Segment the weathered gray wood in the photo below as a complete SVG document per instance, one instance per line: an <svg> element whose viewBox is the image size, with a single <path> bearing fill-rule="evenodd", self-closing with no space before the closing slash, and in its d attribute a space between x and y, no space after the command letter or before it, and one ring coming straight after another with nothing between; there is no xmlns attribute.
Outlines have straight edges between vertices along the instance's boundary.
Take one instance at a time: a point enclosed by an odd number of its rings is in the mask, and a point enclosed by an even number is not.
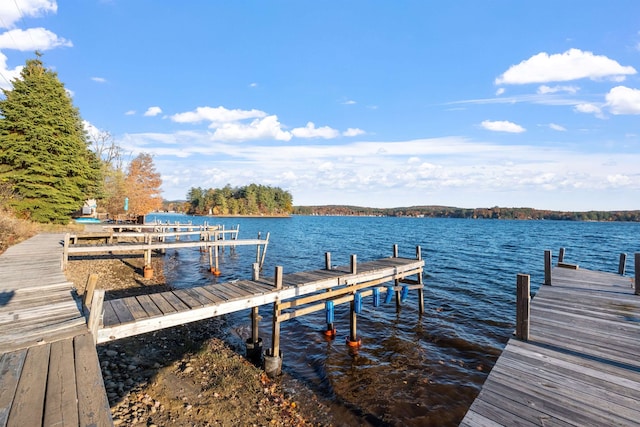
<svg viewBox="0 0 640 427"><path fill-rule="evenodd" d="M619 262L618 273L619 275L623 275L625 274L626 266L626 262L627 254L625 253L621 253L620 255Z"/></svg>
<svg viewBox="0 0 640 427"><path fill-rule="evenodd" d="M137 301L147 314L146 318L147 317L159 316L163 314L163 313L154 302L151 297L152 296L146 295L141 295L136 297Z"/></svg>
<svg viewBox="0 0 640 427"><path fill-rule="evenodd" d="M506 425L636 425L640 417L640 361L637 357L640 351L640 303L629 280L615 274L557 268L552 273L552 286L540 288L531 303L530 330L529 341L510 340L461 424L467 426L499 424Z"/></svg>
<svg viewBox="0 0 640 427"><path fill-rule="evenodd" d="M635 293L636 295L640 295L640 253L635 253L634 256L634 260L635 282Z"/></svg>
<svg viewBox="0 0 640 427"><path fill-rule="evenodd" d="M544 255L544 285L551 285L552 275L551 277L552 254L550 250L545 250Z"/></svg>
<svg viewBox="0 0 640 427"><path fill-rule="evenodd" d="M6 427L9 415L22 370L25 358L28 350L24 349L19 351L4 354L0 355L0 427Z"/></svg>
<svg viewBox="0 0 640 427"><path fill-rule="evenodd" d="M50 345L45 344L41 346L35 346L28 349L9 416L7 426L10 427L36 426L42 424L46 388L47 374L49 362Z"/></svg>
<svg viewBox="0 0 640 427"><path fill-rule="evenodd" d="M113 425L111 413L101 372L98 358L93 339L88 333L74 338L75 362L76 379L78 392L78 407L79 425L84 426L108 426Z"/></svg>
<svg viewBox="0 0 640 427"><path fill-rule="evenodd" d="M43 421L43 425L48 426L67 425L71 426L79 425L77 399L76 376L74 366L74 351L72 338L55 342L51 344L51 349L47 382L45 406Z"/></svg>
<svg viewBox="0 0 640 427"><path fill-rule="evenodd" d="M530 302L530 275L518 274L517 277L517 290L516 313L516 338L526 341L529 339Z"/></svg>

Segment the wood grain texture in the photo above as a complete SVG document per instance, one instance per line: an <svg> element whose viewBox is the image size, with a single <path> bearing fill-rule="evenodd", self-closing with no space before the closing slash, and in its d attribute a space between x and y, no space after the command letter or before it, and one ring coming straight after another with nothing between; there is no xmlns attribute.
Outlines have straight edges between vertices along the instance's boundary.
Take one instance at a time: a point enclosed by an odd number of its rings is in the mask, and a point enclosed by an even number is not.
<svg viewBox="0 0 640 427"><path fill-rule="evenodd" d="M461 423L465 426L528 425L637 425L640 419L640 362L637 357L640 352L640 298L634 294L633 283L628 277L579 269L556 267L551 272L551 286L543 285L531 302L530 335L528 342L511 339L493 368L482 389Z"/></svg>

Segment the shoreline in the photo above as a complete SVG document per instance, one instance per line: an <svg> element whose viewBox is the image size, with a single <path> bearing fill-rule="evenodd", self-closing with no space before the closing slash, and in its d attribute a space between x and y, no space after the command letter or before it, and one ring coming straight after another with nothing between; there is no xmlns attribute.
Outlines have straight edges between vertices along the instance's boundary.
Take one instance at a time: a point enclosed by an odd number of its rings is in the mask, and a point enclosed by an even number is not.
<svg viewBox="0 0 640 427"><path fill-rule="evenodd" d="M140 426L247 425L298 426L330 426L334 424L328 407L311 392L303 387L286 388L282 377L272 380L240 354L241 349L234 349L225 342L223 329L226 322L224 315L204 320L98 345L99 358L115 425ZM78 294L83 295L89 274L98 273L98 287L106 290L105 299L120 298L170 290L163 274L164 262L161 256L151 258L155 276L151 279L144 279L142 275L143 258L138 254L102 257L75 257L70 260L65 276L76 286Z"/></svg>

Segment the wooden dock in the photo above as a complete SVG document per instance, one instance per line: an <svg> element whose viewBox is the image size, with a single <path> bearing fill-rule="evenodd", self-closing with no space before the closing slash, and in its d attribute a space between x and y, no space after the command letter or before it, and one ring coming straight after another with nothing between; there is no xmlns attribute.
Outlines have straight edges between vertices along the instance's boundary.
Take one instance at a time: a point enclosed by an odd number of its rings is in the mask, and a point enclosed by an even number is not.
<svg viewBox="0 0 640 427"><path fill-rule="evenodd" d="M93 338L89 333L77 299L72 288L72 283L68 282L61 270L63 234L41 234L10 248L0 258L0 426L77 425L82 426L93 425L100 426L113 424Z"/></svg>
<svg viewBox="0 0 640 427"><path fill-rule="evenodd" d="M633 279L621 275L585 270L572 265L550 269L550 285L542 285L531 303L527 332L528 340L511 339L493 368L482 389L460 425L465 426L531 426L640 425L640 419L640 295L635 295Z"/></svg>

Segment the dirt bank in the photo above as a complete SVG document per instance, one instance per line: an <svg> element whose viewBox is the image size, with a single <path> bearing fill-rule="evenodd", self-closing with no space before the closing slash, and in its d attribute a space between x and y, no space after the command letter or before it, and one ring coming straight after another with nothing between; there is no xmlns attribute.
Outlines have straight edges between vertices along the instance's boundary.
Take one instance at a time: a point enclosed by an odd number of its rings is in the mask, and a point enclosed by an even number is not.
<svg viewBox="0 0 640 427"><path fill-rule="evenodd" d="M280 380L270 381L261 369L255 367L236 351L225 344L222 332L225 320L224 316L125 339L99 346L98 351L115 425L138 426L323 426L335 425L326 406L319 402L312 393L299 389L292 394L284 391ZM82 295L89 273L99 274L98 286L107 290L106 299L170 290L162 274L162 257L153 257L154 278L148 279L142 278L142 257L138 255L122 255L117 257L85 258L78 257L70 260L66 274Z"/></svg>

